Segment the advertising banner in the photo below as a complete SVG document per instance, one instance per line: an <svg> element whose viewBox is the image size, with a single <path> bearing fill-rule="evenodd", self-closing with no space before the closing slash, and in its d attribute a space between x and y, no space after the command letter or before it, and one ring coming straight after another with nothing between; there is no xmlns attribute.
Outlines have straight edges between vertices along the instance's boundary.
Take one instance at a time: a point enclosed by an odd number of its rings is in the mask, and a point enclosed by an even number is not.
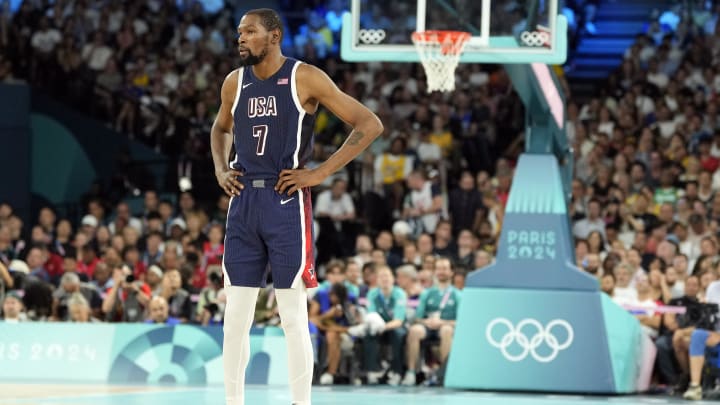
<svg viewBox="0 0 720 405"><path fill-rule="evenodd" d="M0 380L23 381L49 380L87 382L135 383L221 384L223 379L222 354L222 342L223 336L221 327L200 327L187 325L171 326L139 324L99 324L31 323L9 324L0 322ZM248 383L261 384L287 384L286 347L283 332L278 328L264 328L251 330L251 358L246 375Z"/></svg>

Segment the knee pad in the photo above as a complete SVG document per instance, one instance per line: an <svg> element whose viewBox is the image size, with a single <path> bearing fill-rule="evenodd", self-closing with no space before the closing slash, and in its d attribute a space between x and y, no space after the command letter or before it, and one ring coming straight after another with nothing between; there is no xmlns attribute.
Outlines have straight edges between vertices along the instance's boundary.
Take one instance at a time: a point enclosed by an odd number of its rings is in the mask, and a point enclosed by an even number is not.
<svg viewBox="0 0 720 405"><path fill-rule="evenodd" d="M690 356L704 356L706 344L706 342L710 334L710 332L706 330L697 329L693 331L691 336L689 352Z"/></svg>

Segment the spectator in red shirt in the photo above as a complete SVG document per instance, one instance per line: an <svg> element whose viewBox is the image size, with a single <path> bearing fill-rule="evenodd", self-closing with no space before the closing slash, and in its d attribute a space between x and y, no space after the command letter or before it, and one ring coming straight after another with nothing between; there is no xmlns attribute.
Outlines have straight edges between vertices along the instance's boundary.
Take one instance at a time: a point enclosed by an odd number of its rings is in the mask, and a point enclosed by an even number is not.
<svg viewBox="0 0 720 405"><path fill-rule="evenodd" d="M707 137L703 136L700 140L698 146L698 152L701 165L704 171L715 172L720 165L720 161L715 157L711 155L712 138L708 136Z"/></svg>
<svg viewBox="0 0 720 405"><path fill-rule="evenodd" d="M140 260L140 254L139 249L135 246L128 246L124 248L122 258L124 263L131 268L133 274L136 279L145 281L145 275L147 271L147 267L145 266L144 262Z"/></svg>
<svg viewBox="0 0 720 405"><path fill-rule="evenodd" d="M106 320L112 322L139 322L143 321L145 312L151 298L151 291L149 286L145 283L141 281L135 280L130 268L126 266L113 269L113 286L107 293L102 304L102 310L105 315Z"/></svg>
<svg viewBox="0 0 720 405"><path fill-rule="evenodd" d="M78 271L81 275L85 275L86 280L92 279L97 264L100 260L97 256L97 254L94 248L91 244L87 244L81 248L80 260L78 263Z"/></svg>
<svg viewBox="0 0 720 405"><path fill-rule="evenodd" d="M224 253L223 234L223 226L219 224L212 224L208 233L208 240L203 245L202 267L206 270L209 265L218 265L222 264L222 258Z"/></svg>

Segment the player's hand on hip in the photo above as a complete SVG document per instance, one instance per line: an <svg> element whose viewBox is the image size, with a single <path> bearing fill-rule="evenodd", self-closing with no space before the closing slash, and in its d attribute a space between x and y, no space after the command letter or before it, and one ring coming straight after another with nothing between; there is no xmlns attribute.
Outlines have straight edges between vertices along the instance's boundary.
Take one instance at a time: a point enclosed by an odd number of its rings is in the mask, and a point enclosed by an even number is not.
<svg viewBox="0 0 720 405"><path fill-rule="evenodd" d="M219 185L225 191L227 195L231 197L239 195L240 191L245 187L238 179L238 177L243 175L242 173L236 170L231 169L227 169L227 170L216 173L216 177Z"/></svg>
<svg viewBox="0 0 720 405"><path fill-rule="evenodd" d="M314 169L286 169L280 172L278 181L274 189L280 194L287 192L287 195L291 195L300 189L307 187L312 187L318 185L324 180L324 176Z"/></svg>

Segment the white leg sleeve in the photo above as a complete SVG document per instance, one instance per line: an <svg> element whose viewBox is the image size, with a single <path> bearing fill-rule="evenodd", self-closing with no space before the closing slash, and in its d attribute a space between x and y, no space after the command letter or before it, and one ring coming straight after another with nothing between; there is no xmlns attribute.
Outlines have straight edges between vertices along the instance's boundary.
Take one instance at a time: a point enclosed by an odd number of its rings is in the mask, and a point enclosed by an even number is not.
<svg viewBox="0 0 720 405"><path fill-rule="evenodd" d="M245 373L250 357L250 346L249 331L253 322L255 309L259 288L231 286L226 286L224 290L227 297L224 319L223 359L226 405L244 405L244 391Z"/></svg>
<svg viewBox="0 0 720 405"><path fill-rule="evenodd" d="M276 289L278 306L288 350L288 365L290 385L293 404L298 405L310 405L312 379L313 373L313 349L311 343L308 325L307 294L304 287L292 289Z"/></svg>

